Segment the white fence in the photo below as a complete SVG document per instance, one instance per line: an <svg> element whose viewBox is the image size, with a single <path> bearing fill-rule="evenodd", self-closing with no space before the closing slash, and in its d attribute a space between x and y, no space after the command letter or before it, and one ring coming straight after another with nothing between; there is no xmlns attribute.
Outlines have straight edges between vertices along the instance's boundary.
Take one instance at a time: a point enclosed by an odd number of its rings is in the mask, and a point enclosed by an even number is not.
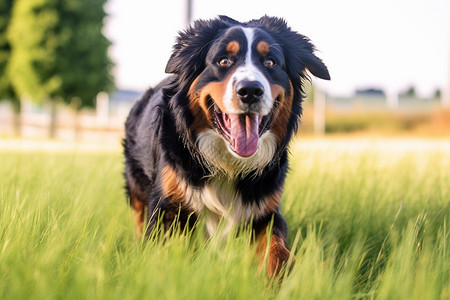
<svg viewBox="0 0 450 300"><path fill-rule="evenodd" d="M118 142L123 138L124 132L124 124L132 103L122 103L116 104L111 108L107 94L100 94L97 101L97 109L84 109L78 112L70 106L60 104L56 106L55 129L54 138L63 141L80 141L101 143ZM9 102L4 101L0 103L0 137L18 137L36 139L47 139L50 137L51 115L51 109L50 105L38 106L28 101L21 101L21 111L19 115L15 115L12 106Z"/></svg>
<svg viewBox="0 0 450 300"><path fill-rule="evenodd" d="M78 112L69 106L61 104L57 106L54 138L63 141L77 141L103 143L120 142L124 135L124 124L129 111L133 103L133 100L110 101L107 94L101 92L97 98L96 110L89 110L85 109ZM389 99L382 97L364 97L334 98L328 97L321 91L316 89L316 98L313 104L313 127L316 134L323 134L325 130L325 116L326 112L342 113L375 111L382 112L430 112L445 108L447 103L440 99L428 99L408 98L396 99L396 106L391 106L387 103ZM48 139L50 134L51 116L51 106L38 106L29 101L22 101L20 116L15 116L11 104L1 100L0 105L0 137L21 137L29 139ZM128 99L139 99L138 93L124 97ZM15 123L20 124L20 133L15 128Z"/></svg>

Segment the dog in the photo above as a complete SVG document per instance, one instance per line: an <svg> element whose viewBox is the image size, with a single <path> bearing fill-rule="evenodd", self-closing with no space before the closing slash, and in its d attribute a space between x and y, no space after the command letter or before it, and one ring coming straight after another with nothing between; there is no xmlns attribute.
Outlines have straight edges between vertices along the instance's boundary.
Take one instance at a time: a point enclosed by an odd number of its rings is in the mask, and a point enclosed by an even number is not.
<svg viewBox="0 0 450 300"><path fill-rule="evenodd" d="M288 166L288 144L297 129L302 111L303 83L310 78L307 70L316 77L329 81L330 77L327 67L314 53L315 48L308 38L292 30L283 19L268 16L242 23L224 15L214 19L196 21L178 36L165 70L171 75L154 88L149 89L133 107L126 121L124 144L126 190L133 212L139 236L148 235L157 228L170 229L175 220L183 230L187 225L191 229L200 217L204 218L208 235L213 235L221 223L225 235L233 226L245 224L251 227L262 261L267 260L267 275L276 276L290 257L287 242L287 225L280 212L280 202Z"/></svg>

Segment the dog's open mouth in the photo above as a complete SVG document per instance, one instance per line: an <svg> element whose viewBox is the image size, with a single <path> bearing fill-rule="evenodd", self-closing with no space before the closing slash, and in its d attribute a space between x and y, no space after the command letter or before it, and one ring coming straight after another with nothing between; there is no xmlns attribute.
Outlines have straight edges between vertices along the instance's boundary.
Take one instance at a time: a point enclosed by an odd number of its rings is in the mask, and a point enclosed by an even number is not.
<svg viewBox="0 0 450 300"><path fill-rule="evenodd" d="M215 104L214 111L214 116L216 125L219 132L229 144L230 148L238 155L244 157L248 157L252 155L257 151L260 137L265 129L267 123L261 115L253 113L235 114L229 114L222 112Z"/></svg>

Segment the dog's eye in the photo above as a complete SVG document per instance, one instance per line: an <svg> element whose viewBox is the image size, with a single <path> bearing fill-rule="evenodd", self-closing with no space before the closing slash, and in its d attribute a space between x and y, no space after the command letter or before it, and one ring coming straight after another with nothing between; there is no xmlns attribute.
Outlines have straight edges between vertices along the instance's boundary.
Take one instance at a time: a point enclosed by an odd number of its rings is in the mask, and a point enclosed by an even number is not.
<svg viewBox="0 0 450 300"><path fill-rule="evenodd" d="M264 65L271 68L275 66L275 61L273 59L269 58L264 61Z"/></svg>
<svg viewBox="0 0 450 300"><path fill-rule="evenodd" d="M221 58L220 58L218 62L219 65L223 67L227 67L231 65L232 63L232 62L229 58L225 57Z"/></svg>

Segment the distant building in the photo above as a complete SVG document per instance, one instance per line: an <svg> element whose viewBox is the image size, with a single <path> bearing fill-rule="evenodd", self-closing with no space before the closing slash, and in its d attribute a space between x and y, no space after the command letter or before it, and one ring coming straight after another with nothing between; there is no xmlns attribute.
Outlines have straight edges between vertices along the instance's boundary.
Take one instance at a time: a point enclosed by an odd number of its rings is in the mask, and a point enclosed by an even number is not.
<svg viewBox="0 0 450 300"><path fill-rule="evenodd" d="M115 115L119 116L119 118L123 119L127 116L129 111L134 103L142 97L143 93L138 91L128 90L118 90L110 94L109 101L109 115Z"/></svg>
<svg viewBox="0 0 450 300"><path fill-rule="evenodd" d="M110 94L110 102L116 104L127 104L131 105L142 96L143 92L136 91L130 90L120 90L120 89Z"/></svg>
<svg viewBox="0 0 450 300"><path fill-rule="evenodd" d="M357 89L355 92L355 96L364 97L380 97L385 98L386 96L384 91L380 89L374 88L369 88L367 89Z"/></svg>

